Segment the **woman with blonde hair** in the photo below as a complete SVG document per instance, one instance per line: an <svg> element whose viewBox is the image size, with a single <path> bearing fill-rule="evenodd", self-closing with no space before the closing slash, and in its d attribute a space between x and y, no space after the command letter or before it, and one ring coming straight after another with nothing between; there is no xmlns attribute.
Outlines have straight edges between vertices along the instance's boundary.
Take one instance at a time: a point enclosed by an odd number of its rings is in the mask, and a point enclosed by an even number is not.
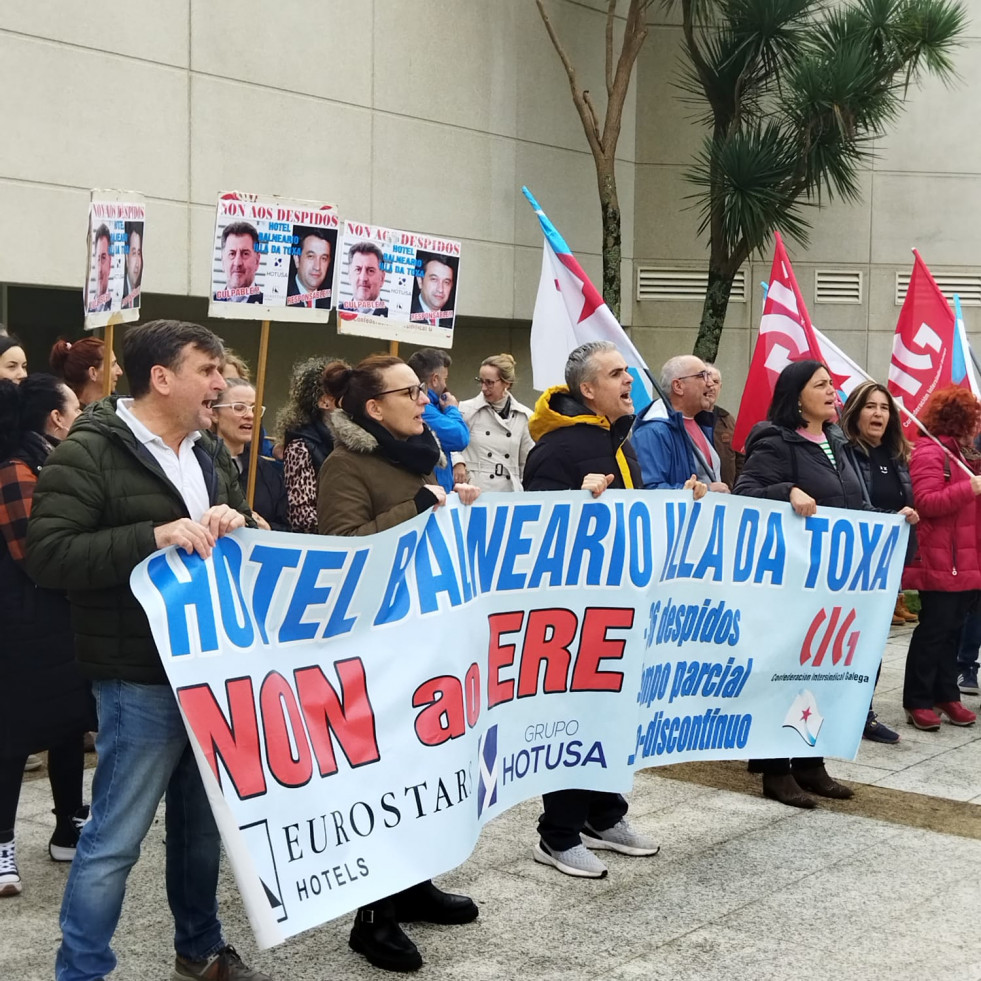
<svg viewBox="0 0 981 981"><path fill-rule="evenodd" d="M459 409L470 430L470 441L465 450L453 454L455 482L469 482L485 491L521 491L525 461L534 444L527 425L533 411L517 401L510 393L515 380L515 360L511 354L503 353L485 358L481 364L477 378L481 391L476 397L460 403Z"/></svg>

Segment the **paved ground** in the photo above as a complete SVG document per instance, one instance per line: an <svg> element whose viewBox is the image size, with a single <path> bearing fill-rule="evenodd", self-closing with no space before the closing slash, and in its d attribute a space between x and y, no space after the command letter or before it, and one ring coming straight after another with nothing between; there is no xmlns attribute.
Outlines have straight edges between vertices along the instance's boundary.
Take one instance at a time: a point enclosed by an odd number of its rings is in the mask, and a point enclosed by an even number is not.
<svg viewBox="0 0 981 981"><path fill-rule="evenodd" d="M639 775L631 799L631 818L663 841L662 854L647 860L605 854L610 876L602 881L576 881L530 861L538 803L529 801L488 825L473 856L440 884L470 893L482 907L479 921L464 927L410 927L427 961L422 975L441 981L670 978L674 981L872 979L899 981L937 977L981 981L981 943L976 919L981 897L981 822L963 821L965 807L948 801L981 803L981 731L944 726L939 733L919 733L904 724L899 700L908 627L892 631L875 703L881 718L903 732L898 746L863 745L857 762L829 764L834 776L890 789L885 820L849 813L850 804L803 813L745 793L737 793L646 772ZM0 980L49 981L58 938L57 909L68 869L47 860L51 797L45 780L26 784L18 823L18 852L26 889L20 898L0 901ZM171 964L171 925L163 889L163 826L161 814L132 876L116 944L121 964L112 979L167 980ZM223 877L222 911L228 935L247 959L282 981L385 977L347 949L347 916L268 951L257 953L229 874ZM908 826L925 802L932 807L943 830L945 809L959 811L958 836Z"/></svg>

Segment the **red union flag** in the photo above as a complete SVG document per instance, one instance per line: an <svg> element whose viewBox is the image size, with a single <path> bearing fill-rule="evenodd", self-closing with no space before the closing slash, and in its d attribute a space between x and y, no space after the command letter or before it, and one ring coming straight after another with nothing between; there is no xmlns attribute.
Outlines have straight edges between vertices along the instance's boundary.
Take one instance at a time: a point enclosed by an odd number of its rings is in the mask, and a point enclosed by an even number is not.
<svg viewBox="0 0 981 981"><path fill-rule="evenodd" d="M780 234L776 233L776 244L768 288L755 349L741 401L733 438L733 447L742 452L753 425L765 418L778 375L789 363L807 359L824 360Z"/></svg>
<svg viewBox="0 0 981 981"><path fill-rule="evenodd" d="M904 303L897 323L888 378L888 390L912 415L919 416L927 400L935 389L952 384L952 362L956 325L954 314L918 252L914 249L914 265ZM904 430L910 439L918 434L914 423L905 415L903 422Z"/></svg>

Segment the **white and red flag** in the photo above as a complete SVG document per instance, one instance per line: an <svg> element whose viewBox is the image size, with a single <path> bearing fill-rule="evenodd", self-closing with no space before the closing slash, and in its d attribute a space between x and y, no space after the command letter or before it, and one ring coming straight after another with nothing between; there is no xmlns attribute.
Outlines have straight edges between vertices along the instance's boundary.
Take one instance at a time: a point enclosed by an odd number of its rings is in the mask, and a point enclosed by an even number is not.
<svg viewBox="0 0 981 981"><path fill-rule="evenodd" d="M969 387L969 383L953 376L954 355L957 333L954 313L918 252L914 249L914 265L904 303L897 323L888 377L888 390L904 408L918 418L927 400L934 390L956 383ZM903 420L904 431L910 439L916 434L916 427L907 415Z"/></svg>
<svg viewBox="0 0 981 981"><path fill-rule="evenodd" d="M777 377L788 364L805 359L823 360L818 342L780 234L776 233L776 243L773 262L757 340L734 431L733 445L736 450L743 451L749 432L756 423L765 419L772 397Z"/></svg>
<svg viewBox="0 0 981 981"><path fill-rule="evenodd" d="M545 214L526 186L521 189L535 211L545 237L541 278L533 317L531 333L531 353L534 388L541 390L563 383L565 365L569 354L581 344L601 340L613 342L620 351L634 380L632 395L635 411L639 412L655 398L654 383L646 363L580 265L561 235Z"/></svg>

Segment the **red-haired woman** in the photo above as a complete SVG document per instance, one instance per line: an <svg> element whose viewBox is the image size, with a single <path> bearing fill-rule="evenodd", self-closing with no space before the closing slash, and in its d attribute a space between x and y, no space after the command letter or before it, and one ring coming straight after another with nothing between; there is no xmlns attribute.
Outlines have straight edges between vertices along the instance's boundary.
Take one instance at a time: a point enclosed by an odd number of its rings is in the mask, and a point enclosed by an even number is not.
<svg viewBox="0 0 981 981"><path fill-rule="evenodd" d="M86 337L75 342L59 339L52 348L49 357L49 362L54 374L62 379L76 395L82 407L105 396L104 377L105 343L101 338ZM111 361L112 390L123 372L113 353Z"/></svg>
<svg viewBox="0 0 981 981"><path fill-rule="evenodd" d="M907 654L903 701L908 722L920 730L939 730L942 715L956 726L973 725L977 716L961 704L956 659L962 627L969 613L976 609L981 592L981 553L978 548L981 531L981 476L976 475L980 462L972 443L981 426L981 404L967 389L951 386L933 392L920 418L938 442L920 436L915 445L910 464L916 509L919 513L918 552L904 572L903 586L920 591L921 611Z"/></svg>

